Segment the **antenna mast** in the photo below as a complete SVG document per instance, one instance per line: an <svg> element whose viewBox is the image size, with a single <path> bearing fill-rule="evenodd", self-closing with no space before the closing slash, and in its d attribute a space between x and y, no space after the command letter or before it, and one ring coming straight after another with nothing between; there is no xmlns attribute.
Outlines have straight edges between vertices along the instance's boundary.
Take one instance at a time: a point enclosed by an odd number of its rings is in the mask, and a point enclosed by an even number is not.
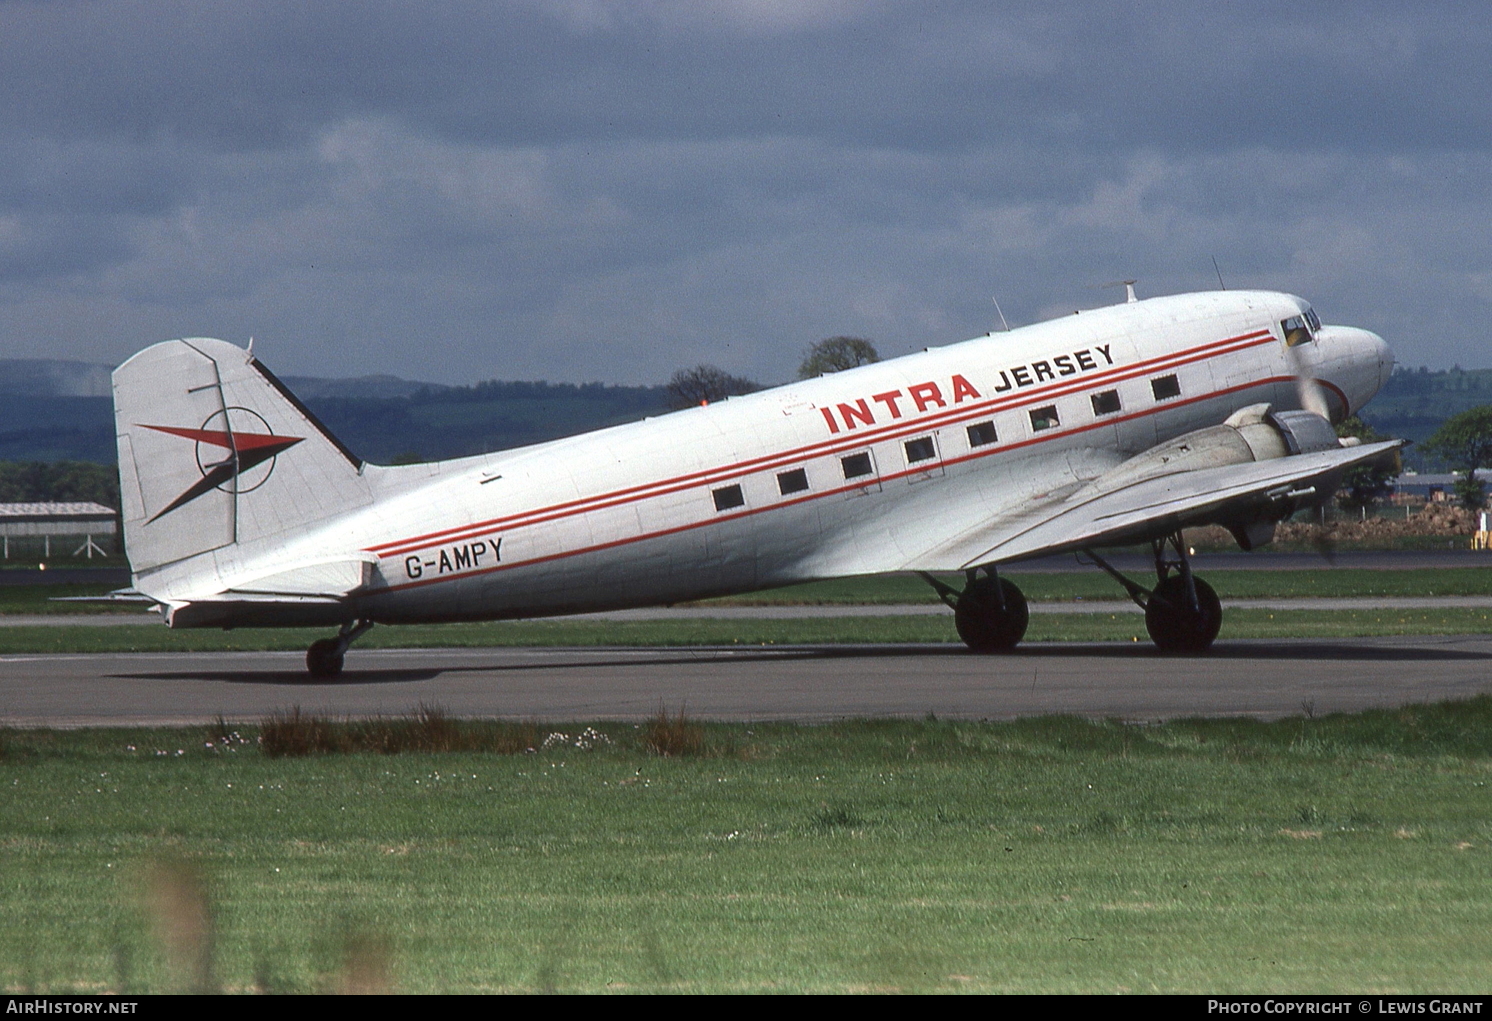
<svg viewBox="0 0 1492 1021"><path fill-rule="evenodd" d="M1010 330L996 297L992 296L992 301L993 301L1000 318L1004 332L1009 332Z"/></svg>

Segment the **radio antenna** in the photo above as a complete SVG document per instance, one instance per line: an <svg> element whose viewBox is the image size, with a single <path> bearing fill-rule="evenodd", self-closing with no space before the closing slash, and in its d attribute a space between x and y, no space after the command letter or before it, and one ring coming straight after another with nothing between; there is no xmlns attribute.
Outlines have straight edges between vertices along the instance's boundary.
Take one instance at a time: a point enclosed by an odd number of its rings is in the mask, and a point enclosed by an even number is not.
<svg viewBox="0 0 1492 1021"><path fill-rule="evenodd" d="M1221 290L1226 290L1226 286L1221 275L1215 255L1211 256L1211 257Z"/></svg>
<svg viewBox="0 0 1492 1021"><path fill-rule="evenodd" d="M1010 329L1000 308L997 297L992 296L992 300L996 308L1000 318L1004 332L1010 332Z"/></svg>

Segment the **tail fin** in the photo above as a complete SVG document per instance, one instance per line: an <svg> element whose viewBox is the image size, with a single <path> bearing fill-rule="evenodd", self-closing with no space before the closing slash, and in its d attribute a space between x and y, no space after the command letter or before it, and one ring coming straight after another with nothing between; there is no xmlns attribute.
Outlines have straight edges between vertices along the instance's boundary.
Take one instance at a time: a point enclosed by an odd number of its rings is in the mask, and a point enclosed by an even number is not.
<svg viewBox="0 0 1492 1021"><path fill-rule="evenodd" d="M138 573L228 545L251 543L372 502L361 463L248 351L215 339L185 339L159 343L133 356L112 374L125 539L132 569Z"/></svg>

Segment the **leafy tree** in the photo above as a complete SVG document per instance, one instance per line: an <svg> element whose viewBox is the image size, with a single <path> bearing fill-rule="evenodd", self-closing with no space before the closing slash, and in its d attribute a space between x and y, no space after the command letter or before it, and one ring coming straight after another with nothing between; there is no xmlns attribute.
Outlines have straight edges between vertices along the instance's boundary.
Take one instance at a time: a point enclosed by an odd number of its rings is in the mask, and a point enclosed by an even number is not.
<svg viewBox="0 0 1492 1021"><path fill-rule="evenodd" d="M759 384L746 378L734 376L713 365L702 364L692 368L676 371L666 385L670 407L676 410L716 401L729 396L749 393L762 389Z"/></svg>
<svg viewBox="0 0 1492 1021"><path fill-rule="evenodd" d="M818 342L810 347L798 371L799 379L810 379L822 374L836 372L879 361L880 356L870 341L859 337L835 336Z"/></svg>
<svg viewBox="0 0 1492 1021"><path fill-rule="evenodd" d="M0 503L53 502L94 502L116 509L120 507L117 471L114 467L84 462L63 461L57 462L34 462L0 461Z"/></svg>
<svg viewBox="0 0 1492 1021"><path fill-rule="evenodd" d="M1482 510L1486 503L1485 484L1469 472L1458 476L1455 480L1452 489L1458 503L1465 508L1474 512Z"/></svg>
<svg viewBox="0 0 1492 1021"><path fill-rule="evenodd" d="M1485 504L1485 491L1483 483L1474 476L1477 470L1492 466L1492 405L1484 405L1454 415L1440 426L1423 445L1424 451L1443 460L1463 475L1455 484L1455 494L1461 504L1471 510L1480 510Z"/></svg>
<svg viewBox="0 0 1492 1021"><path fill-rule="evenodd" d="M1346 472L1337 495L1337 503L1341 509L1355 513L1363 512L1388 496L1392 488L1392 481L1396 473L1394 464L1388 458L1372 463L1359 465ZM1351 416L1335 427L1338 437L1355 437L1365 444L1380 442L1390 438L1355 416Z"/></svg>

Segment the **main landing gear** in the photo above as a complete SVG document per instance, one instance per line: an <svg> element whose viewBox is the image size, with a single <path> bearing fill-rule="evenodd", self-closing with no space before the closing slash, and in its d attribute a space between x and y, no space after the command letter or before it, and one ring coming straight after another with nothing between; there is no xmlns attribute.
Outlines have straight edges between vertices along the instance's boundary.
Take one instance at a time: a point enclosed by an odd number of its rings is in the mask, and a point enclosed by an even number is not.
<svg viewBox="0 0 1492 1021"><path fill-rule="evenodd" d="M315 679L328 679L339 675L343 668L344 656L351 642L373 626L373 621L364 620L345 623L335 638L322 639L312 643L307 652L306 664L309 674Z"/></svg>
<svg viewBox="0 0 1492 1021"><path fill-rule="evenodd" d="M1173 654L1204 653L1218 636L1223 611L1217 594L1208 583L1192 574L1188 552L1180 532L1152 542L1157 582L1154 589L1147 589L1126 577L1091 550L1083 551L1095 564L1119 581L1145 613L1146 629L1159 651ZM1023 638L1030 618L1026 599L1017 586L999 576L993 566L967 570L965 587L960 592L923 571L918 573L955 612L955 624L961 640L975 653L1010 652Z"/></svg>
<svg viewBox="0 0 1492 1021"><path fill-rule="evenodd" d="M1000 578L992 566L966 570L966 585L960 592L925 573L920 574L955 612L955 625L960 637L972 651L983 653L1007 652L1013 649L1024 636L1029 620L1027 601L1020 589L1008 580Z"/></svg>
<svg viewBox="0 0 1492 1021"><path fill-rule="evenodd" d="M1123 585L1137 604L1145 610L1146 628L1157 648L1164 653L1199 653L1207 650L1216 638L1221 625L1222 609L1218 595L1207 582L1193 575L1187 551L1181 533L1177 532L1168 537L1152 541L1157 579L1155 588L1148 591L1123 575L1091 550L1084 551L1095 563ZM1168 553L1167 545L1174 551L1174 558Z"/></svg>

